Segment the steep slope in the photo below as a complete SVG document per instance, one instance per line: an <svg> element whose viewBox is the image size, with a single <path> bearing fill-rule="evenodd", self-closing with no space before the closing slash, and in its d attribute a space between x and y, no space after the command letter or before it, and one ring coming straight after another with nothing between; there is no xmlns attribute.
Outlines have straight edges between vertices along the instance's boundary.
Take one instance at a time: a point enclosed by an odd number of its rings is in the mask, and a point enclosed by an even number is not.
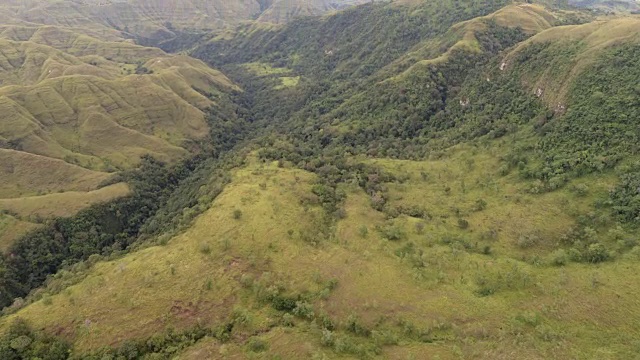
<svg viewBox="0 0 640 360"><path fill-rule="evenodd" d="M520 44L503 59L503 69L509 69L509 64L511 60L530 47L548 47L543 51L547 54L563 50L568 53L562 58L558 57L544 72L539 68L533 71L528 71L521 75L528 86L527 90L534 93L541 89L540 96L550 108L566 101L569 90L570 84L574 83L586 70L593 66L596 61L613 48L640 43L640 17L624 17L607 20L598 21L591 23L557 28L546 31ZM544 59L545 54L539 56ZM549 94L545 96L547 89Z"/></svg>
<svg viewBox="0 0 640 360"><path fill-rule="evenodd" d="M374 160L384 171L407 180L389 182L390 205L426 207L429 217L400 216L387 221L386 215L371 208L369 198L359 187L345 185L344 219L338 220L330 237L317 236L317 227L325 227L315 176L305 171L263 163L250 155L247 166L233 172L233 181L189 230L162 246L149 248L116 260L96 264L84 275L67 273L50 282L49 295L4 320L6 324L17 316L73 342L77 354L104 346L125 345L116 356L135 350L140 355L174 356L186 348L183 358L249 356L252 352L300 358L315 355L391 358L432 353L446 359L477 354L493 358L509 358L514 351L527 358L553 358L587 357L605 350L620 358L633 353L634 322L640 315L636 310L637 261L630 259L601 265L597 270L578 264L556 267L553 239L559 237L574 220L565 211L569 205L588 212L589 199L578 199L568 191L548 196L523 195L526 185L508 177L498 180L501 192L481 184L494 180L501 163L495 154L504 151L504 145L485 149L466 147L453 148L444 160L416 162ZM470 225L462 229L450 214L452 205L460 208ZM450 195L442 190L442 178L453 187ZM59 293L59 283L80 281ZM488 203L483 209L473 205L479 197ZM604 191L607 183L592 186L592 192ZM614 287L618 295L601 300ZM210 334L191 349L191 339L198 340ZM538 240L532 245L522 239L534 237ZM420 172L432 174L426 181Z"/></svg>
<svg viewBox="0 0 640 360"><path fill-rule="evenodd" d="M285 23L302 16L316 16L324 14L328 12L337 10L341 3L340 1L320 0L304 1L278 0L274 0L270 6L259 15L258 20L259 21L275 23ZM366 1L352 1L349 5L354 5L358 3L363 3Z"/></svg>
<svg viewBox="0 0 640 360"><path fill-rule="evenodd" d="M2 167L0 174L0 198L9 198L47 192L59 192L68 189L75 189L79 191L87 191L95 188L110 177L109 174L90 170L58 160L54 160L46 157L18 151L5 149L0 149L0 156Z"/></svg>
<svg viewBox="0 0 640 360"><path fill-rule="evenodd" d="M363 0L338 0L330 2L326 0L282 0L270 1L248 0L231 1L211 0L172 1L160 0L130 0L124 1L104 0L63 0L29 1L7 0L0 7L5 15L0 18L0 23L30 23L92 29L97 32L115 29L131 36L153 42L171 38L181 31L208 30L217 29L249 20L259 19L267 22L282 23L299 16L323 14L347 6L363 3Z"/></svg>
<svg viewBox="0 0 640 360"><path fill-rule="evenodd" d="M605 10L610 10L628 12L634 12L640 11L640 4L635 0L569 0L569 4L576 6L590 8Z"/></svg>
<svg viewBox="0 0 640 360"><path fill-rule="evenodd" d="M205 118L211 108L219 110L231 103L228 95L240 89L219 72L210 68L200 61L185 56L165 54L161 49L138 46L108 33L104 40L84 34L81 30L51 26L5 26L0 32L0 144L4 164L0 169L0 177L4 180L0 194L1 201L0 208L24 220L42 219L54 215L70 215L89 204L112 199L129 193L121 186L114 191L93 192L118 171L136 166L143 155L149 154L166 161L175 161L199 150L199 142L209 138L209 126ZM68 200L62 201L66 194L55 194L55 200L66 203L55 210L45 210L52 204L51 199L41 196L53 192L68 192Z"/></svg>
<svg viewBox="0 0 640 360"><path fill-rule="evenodd" d="M637 129L640 69L637 16L595 19L588 12L503 2L406 2L399 4L369 4L327 17L295 20L286 26L244 25L209 40L193 53L221 68L245 89L241 100L251 109L250 124L221 121L218 135L246 140L223 157L198 168L180 167L177 173L193 173L181 179L152 161L147 192L162 190L162 208L154 215L139 218L136 210L154 206L154 198L104 211L97 224L77 218L54 225L50 232L21 243L14 255L1 257L6 264L0 276L4 304L19 295L0 320L0 355L27 358L50 356L84 359L125 358L381 358L480 358L505 359L634 358L640 333L638 298L640 202L640 134ZM143 66L161 73L168 60ZM22 297L60 268L42 287ZM122 210L134 214L113 219Z"/></svg>
<svg viewBox="0 0 640 360"><path fill-rule="evenodd" d="M3 108L3 141L5 145L24 151L61 159L65 157L89 167L104 169L104 160L119 166L135 164L135 156L150 152L169 158L179 155L186 140L199 140L208 133L203 111L215 103L204 95L238 90L225 76L200 62L184 56L167 55L159 49L140 47L124 41L106 42L67 30L53 27L41 27L33 30L30 37L21 41L1 40L3 48L0 77ZM120 143L96 144L95 141L114 141L105 135L110 131L119 133ZM75 140L68 137L70 131L76 133Z"/></svg>

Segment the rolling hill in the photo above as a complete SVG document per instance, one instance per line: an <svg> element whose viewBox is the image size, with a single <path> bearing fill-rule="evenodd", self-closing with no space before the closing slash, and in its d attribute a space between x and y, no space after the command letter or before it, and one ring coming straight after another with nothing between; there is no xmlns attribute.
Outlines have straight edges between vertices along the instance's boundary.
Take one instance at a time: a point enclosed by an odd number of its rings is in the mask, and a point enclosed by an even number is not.
<svg viewBox="0 0 640 360"><path fill-rule="evenodd" d="M175 1L159 0L144 1L140 0L63 0L29 1L8 0L0 4L4 16L0 18L0 23L9 24L39 24L88 29L99 32L119 31L126 35L143 39L149 42L155 42L172 38L178 32L186 30L213 30L251 20L278 23L286 22L295 17L310 15L319 15L364 2L360 0L245 0L234 1L208 0Z"/></svg>
<svg viewBox="0 0 640 360"><path fill-rule="evenodd" d="M75 162L9 148L0 152L14 170L3 175L9 182L30 179L30 187L60 189L55 178L68 178L84 192L105 181L105 165L125 168L121 176L133 195L99 205L70 218L51 220L38 231L18 240L0 260L0 301L6 306L0 319L0 355L9 359L41 358L56 359L432 359L536 359L633 358L638 352L640 313L637 284L640 271L640 135L639 131L640 17L628 14L603 16L564 4L453 0L365 4L326 16L295 19L282 26L246 23L188 44L190 58L107 38L98 39L99 49L117 47L124 58L87 55L77 40L52 42L18 29L5 39L15 53L46 52L53 61L25 74L16 66L3 65L15 102L40 123L52 142L74 153ZM112 146L128 155L107 157L108 163L88 160L115 142L99 143L99 136L85 137L86 146L66 147L65 137L55 137L67 106L81 123L83 107L75 105L88 92L56 83L67 76L73 84L90 76L92 83L83 88L114 89L110 101L138 101L135 108L154 109L155 103L128 91L139 83L156 85L150 93L166 91L203 114L208 106L202 141L222 147L200 153L197 161L162 163L143 156L139 169L128 161L146 153L174 160L190 149L183 139L197 141L200 127L186 126L174 112L168 119L120 115L99 100L95 111L121 126L177 148L177 155L149 146L136 152L117 142ZM26 95L44 85L74 98L45 111ZM12 211L52 212L51 203L63 202L53 193L38 195L39 204L1 200ZM51 160L60 166L50 182L21 163ZM0 228L25 226L9 213L0 219ZM89 75L78 75L87 63L96 69ZM9 194L19 189L5 185L0 190ZM111 191L118 183L96 191Z"/></svg>
<svg viewBox="0 0 640 360"><path fill-rule="evenodd" d="M603 10L627 12L635 12L640 11L640 4L635 0L570 0L569 4L576 6Z"/></svg>
<svg viewBox="0 0 640 360"><path fill-rule="evenodd" d="M129 193L122 186L116 191L93 192L120 170L128 169L138 164L141 156L151 154L160 159L172 162L198 151L198 143L209 136L209 126L206 119L209 108L226 106L228 94L240 90L221 73L192 58L167 54L158 49L139 46L109 33L102 39L85 34L81 30L51 26L14 26L4 26L0 32L0 109L0 145L4 159L0 177L4 180L0 197L4 199L0 208L24 220L45 214L70 215L83 206L60 206L56 211L25 211L46 199L42 195L53 193L59 202L67 191L70 199L75 199L78 191L86 192L82 205L112 199ZM45 208L52 203L47 201L35 207Z"/></svg>

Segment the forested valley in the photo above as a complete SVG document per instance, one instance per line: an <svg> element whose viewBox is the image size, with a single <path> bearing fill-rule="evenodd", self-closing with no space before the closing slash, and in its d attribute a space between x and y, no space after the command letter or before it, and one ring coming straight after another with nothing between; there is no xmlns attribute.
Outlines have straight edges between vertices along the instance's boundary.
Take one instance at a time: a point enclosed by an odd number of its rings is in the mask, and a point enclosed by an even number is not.
<svg viewBox="0 0 640 360"><path fill-rule="evenodd" d="M280 26L250 21L220 30L173 31L170 39L137 38L142 44L200 60L225 76L224 85L191 85L189 98L206 97L206 134L182 141L187 154L176 158L142 155L137 166L120 168L98 186L126 183L131 191L127 195L91 205L70 216L39 218L37 227L16 239L0 257L0 302L2 306L0 353L2 359L169 359L237 358L241 359L334 358L530 358L632 358L638 351L640 308L637 303L640 257L640 81L640 17L623 10L550 1L449 1L370 2L323 16L301 17ZM138 64L139 76L162 76L152 60ZM19 219L21 215L4 209L4 215Z"/></svg>

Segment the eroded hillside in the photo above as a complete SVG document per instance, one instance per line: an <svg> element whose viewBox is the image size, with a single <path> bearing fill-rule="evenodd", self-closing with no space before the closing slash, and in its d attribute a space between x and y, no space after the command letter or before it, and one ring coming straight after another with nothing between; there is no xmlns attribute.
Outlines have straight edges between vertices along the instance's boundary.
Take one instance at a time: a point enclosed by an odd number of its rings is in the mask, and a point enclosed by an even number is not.
<svg viewBox="0 0 640 360"><path fill-rule="evenodd" d="M121 39L105 40L83 34L81 30L48 26L35 27L5 26L0 34L0 114L0 144L5 159L0 174L4 181L2 191L2 209L18 219L31 222L55 215L70 215L89 204L128 194L124 185L107 192L83 194L84 200L75 199L77 192L93 191L104 185L114 172L137 166L142 155L151 154L158 159L173 162L199 150L198 144L209 137L209 125L206 120L209 109L227 107L229 93L240 91L226 76L197 60L184 56L167 54L158 49L142 47ZM34 210L48 207L52 202L41 202L52 192L61 203L55 211ZM12 227L2 231L13 232Z"/></svg>

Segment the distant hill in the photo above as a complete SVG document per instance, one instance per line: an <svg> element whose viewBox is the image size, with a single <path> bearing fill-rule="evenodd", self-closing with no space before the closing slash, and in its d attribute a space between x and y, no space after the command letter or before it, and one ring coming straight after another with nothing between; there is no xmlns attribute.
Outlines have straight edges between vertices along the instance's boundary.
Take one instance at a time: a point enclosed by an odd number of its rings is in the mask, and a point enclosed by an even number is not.
<svg viewBox="0 0 640 360"><path fill-rule="evenodd" d="M37 1L7 0L0 5L4 15L0 15L0 23L9 23L22 22L73 27L116 29L132 36L148 39L167 39L175 35L175 31L190 30L211 30L249 20L258 20L266 22L281 23L286 22L296 17L307 15L319 15L345 7L365 2L365 0L238 0L231 1L221 0L191 0L187 1L167 0L57 0Z"/></svg>
<svg viewBox="0 0 640 360"><path fill-rule="evenodd" d="M569 0L568 3L574 6L597 9L606 10L610 10L628 12L636 12L640 11L640 3L636 0Z"/></svg>
<svg viewBox="0 0 640 360"><path fill-rule="evenodd" d="M207 34L179 34L174 48L201 60L135 45L112 26L84 27L86 33L60 25L13 24L2 30L2 100L8 104L0 110L3 146L0 157L0 247L0 306L0 359L448 359L634 359L640 337L640 127L640 16L571 7L564 1L459 0L371 2L328 15L293 19L284 13L285 25L251 21ZM72 213L90 200L108 201L66 218L47 218ZM32 230L37 222L38 229L7 246L6 233ZM277 2L263 1L260 8L265 17ZM304 12L312 12L325 2L308 2ZM169 165L142 156L148 152ZM111 201L114 193L132 194Z"/></svg>
<svg viewBox="0 0 640 360"><path fill-rule="evenodd" d="M3 159L0 169L0 208L25 221L31 221L34 215L43 216L71 214L88 204L127 194L126 187L118 187L118 191L102 192L97 199L88 194L78 203L76 193L94 191L117 172L137 165L141 156L151 154L159 159L173 162L197 150L197 143L210 136L206 116L208 108L226 105L228 93L240 90L227 77L198 60L183 56L166 54L161 49L138 46L109 32L101 39L86 34L81 30L52 26L0 25L0 149ZM39 211L38 202L47 199L40 196L58 192L59 212ZM67 191L73 204L61 205L61 199ZM20 201L31 202L31 206L20 206ZM10 203L1 199L12 199Z"/></svg>

